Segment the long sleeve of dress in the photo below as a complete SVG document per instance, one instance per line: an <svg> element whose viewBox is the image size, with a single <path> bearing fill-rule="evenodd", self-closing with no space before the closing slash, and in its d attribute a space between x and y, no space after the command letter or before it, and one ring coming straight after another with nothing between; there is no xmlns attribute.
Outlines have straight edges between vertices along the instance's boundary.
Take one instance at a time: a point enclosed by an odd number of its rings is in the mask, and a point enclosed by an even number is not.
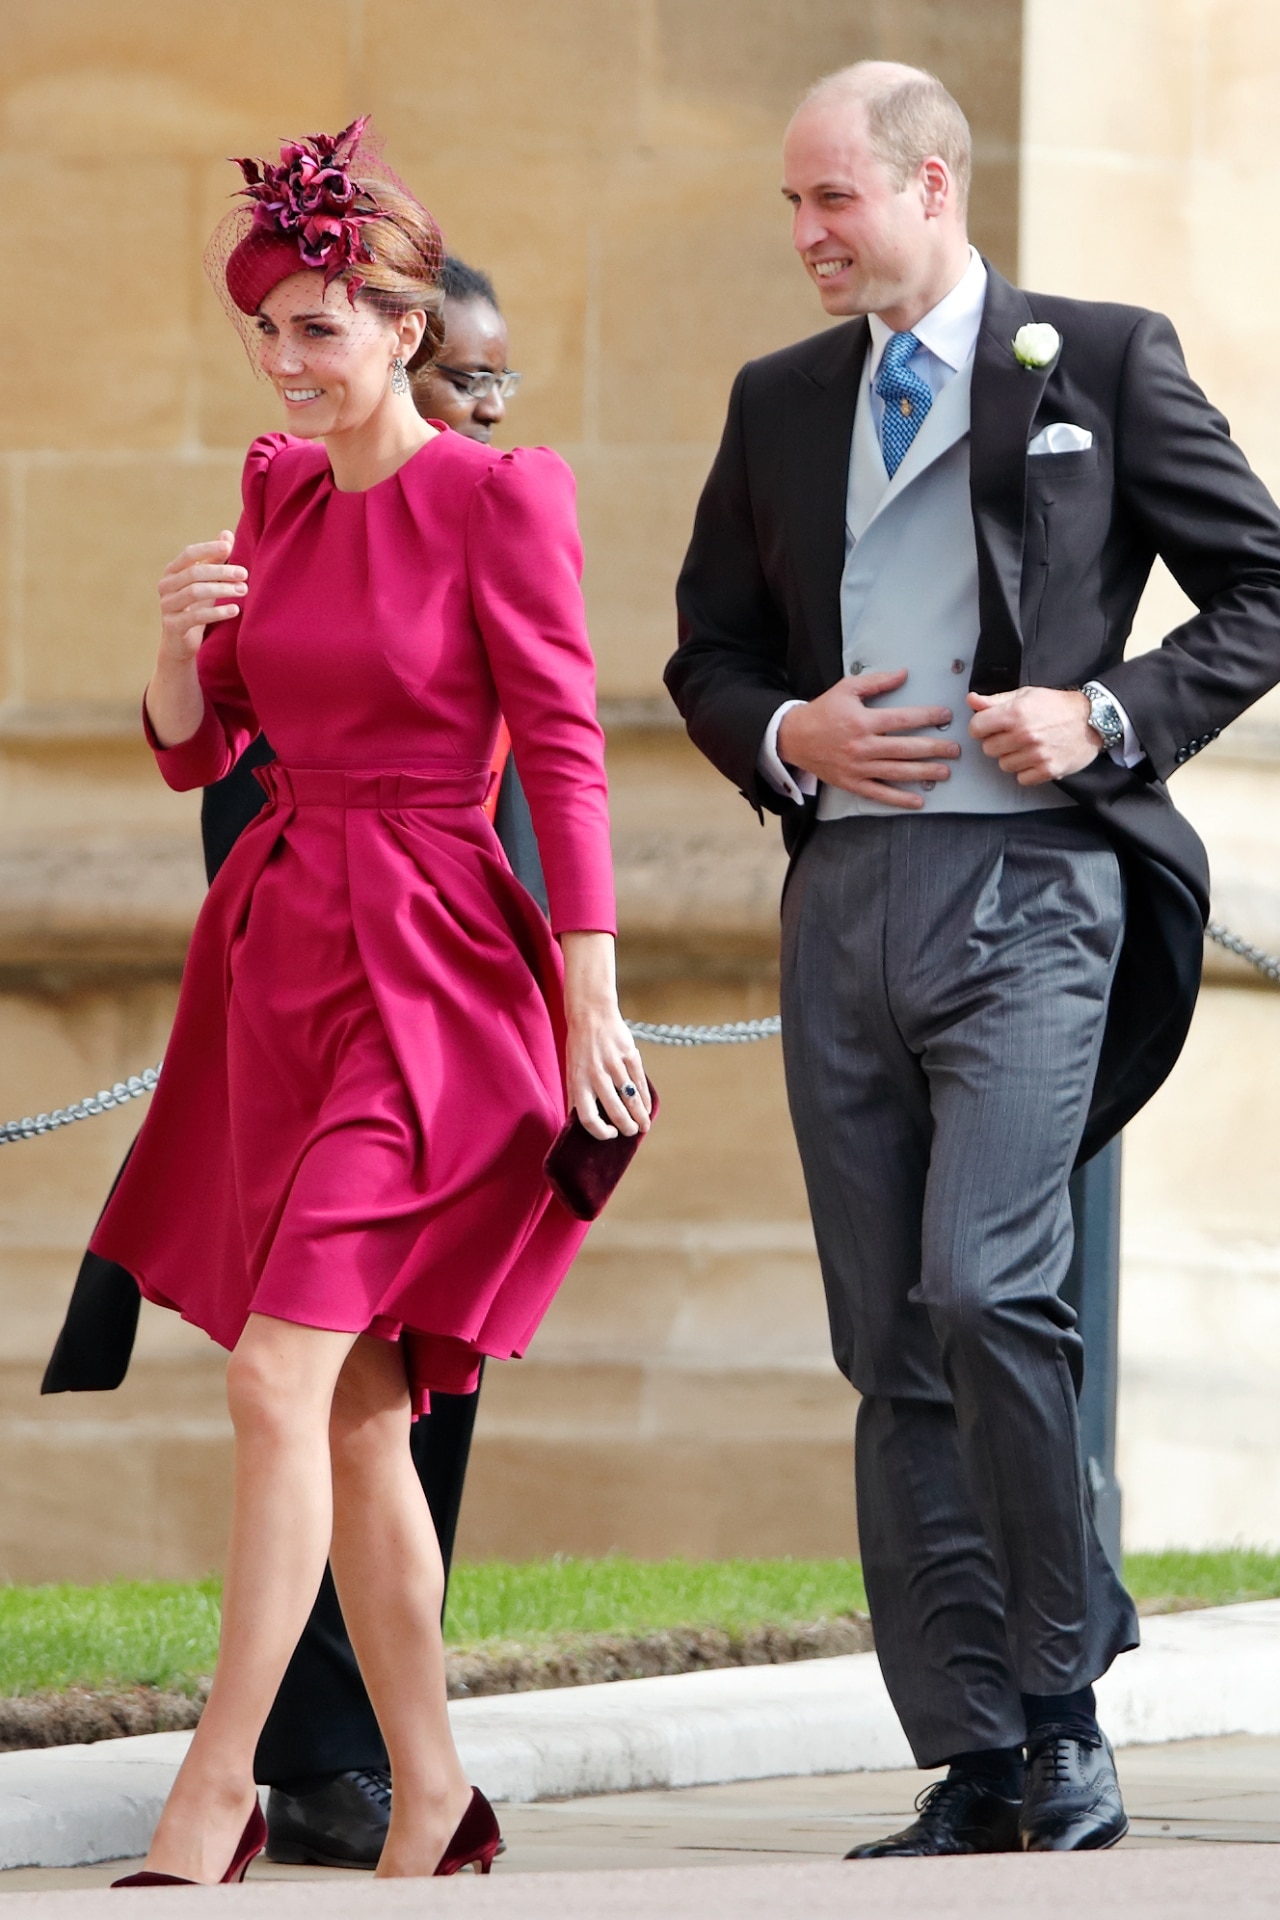
<svg viewBox="0 0 1280 1920"><path fill-rule="evenodd" d="M582 559L572 472L555 453L542 447L506 453L476 488L467 529L467 562L473 605L529 802L544 869L553 930L616 931L603 735L595 713L595 674L580 586Z"/></svg>
<svg viewBox="0 0 1280 1920"><path fill-rule="evenodd" d="M261 729L238 667L239 633L253 593L252 569L254 552L265 517L265 496L270 465L285 442L284 436L273 434L259 437L249 448L242 475L242 510L229 563L246 567L250 574L249 593L238 602L242 610L236 619L215 623L208 631L197 658L198 675L205 702L201 724L193 736L167 749L158 742L144 706L144 729L166 783L179 792L207 786L226 775Z"/></svg>

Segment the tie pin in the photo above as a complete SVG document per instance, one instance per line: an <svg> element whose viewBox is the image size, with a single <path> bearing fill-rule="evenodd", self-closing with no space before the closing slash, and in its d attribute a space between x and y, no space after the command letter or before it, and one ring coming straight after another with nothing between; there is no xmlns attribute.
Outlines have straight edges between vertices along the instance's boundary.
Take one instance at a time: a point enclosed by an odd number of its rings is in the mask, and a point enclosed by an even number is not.
<svg viewBox="0 0 1280 1920"><path fill-rule="evenodd" d="M910 416L912 409L912 404L909 398L903 397L900 402L901 413L905 416Z"/></svg>

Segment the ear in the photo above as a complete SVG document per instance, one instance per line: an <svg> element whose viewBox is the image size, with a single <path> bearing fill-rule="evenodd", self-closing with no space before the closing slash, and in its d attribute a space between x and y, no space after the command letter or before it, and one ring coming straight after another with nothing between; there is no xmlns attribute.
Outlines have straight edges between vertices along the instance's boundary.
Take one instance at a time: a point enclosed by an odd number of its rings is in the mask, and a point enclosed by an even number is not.
<svg viewBox="0 0 1280 1920"><path fill-rule="evenodd" d="M921 164L918 176L926 218L937 218L954 201L954 182L949 168L944 160L936 155L930 155Z"/></svg>
<svg viewBox="0 0 1280 1920"><path fill-rule="evenodd" d="M399 357L407 363L411 360L421 344L426 327L426 313L420 309L412 309L399 319L397 328Z"/></svg>

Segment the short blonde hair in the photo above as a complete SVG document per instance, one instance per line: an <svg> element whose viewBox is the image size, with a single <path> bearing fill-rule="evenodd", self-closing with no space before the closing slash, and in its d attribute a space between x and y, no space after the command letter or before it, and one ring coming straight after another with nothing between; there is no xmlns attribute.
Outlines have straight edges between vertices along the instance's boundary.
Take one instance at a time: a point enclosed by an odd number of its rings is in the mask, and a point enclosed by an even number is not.
<svg viewBox="0 0 1280 1920"><path fill-rule="evenodd" d="M814 84L803 97L802 106L830 93L860 100L866 108L868 131L873 151L901 191L927 158L935 154L945 161L955 181L959 211L967 207L972 174L972 139L968 121L959 104L935 75L925 70L867 61L830 74Z"/></svg>

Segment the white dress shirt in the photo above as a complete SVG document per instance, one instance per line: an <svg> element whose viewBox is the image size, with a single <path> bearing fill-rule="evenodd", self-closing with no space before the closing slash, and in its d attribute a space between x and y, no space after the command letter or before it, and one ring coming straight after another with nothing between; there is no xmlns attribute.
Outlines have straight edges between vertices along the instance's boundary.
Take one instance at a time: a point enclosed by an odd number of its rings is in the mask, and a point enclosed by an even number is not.
<svg viewBox="0 0 1280 1920"><path fill-rule="evenodd" d="M910 369L924 380L934 396L973 357L980 329L987 287L987 268L973 247L964 273L953 289L911 329L920 343L910 360ZM788 768L779 757L776 739L784 714L806 702L793 699L781 703L771 718L758 755L757 769L775 790L799 803L817 791L818 781L812 773ZM878 314L869 314L870 344L863 373L865 389L859 400L870 403L879 440L885 404L874 388L884 350L894 332ZM1111 696L1125 728L1124 744L1111 750L1111 758L1124 767L1134 767L1145 753L1120 702Z"/></svg>

